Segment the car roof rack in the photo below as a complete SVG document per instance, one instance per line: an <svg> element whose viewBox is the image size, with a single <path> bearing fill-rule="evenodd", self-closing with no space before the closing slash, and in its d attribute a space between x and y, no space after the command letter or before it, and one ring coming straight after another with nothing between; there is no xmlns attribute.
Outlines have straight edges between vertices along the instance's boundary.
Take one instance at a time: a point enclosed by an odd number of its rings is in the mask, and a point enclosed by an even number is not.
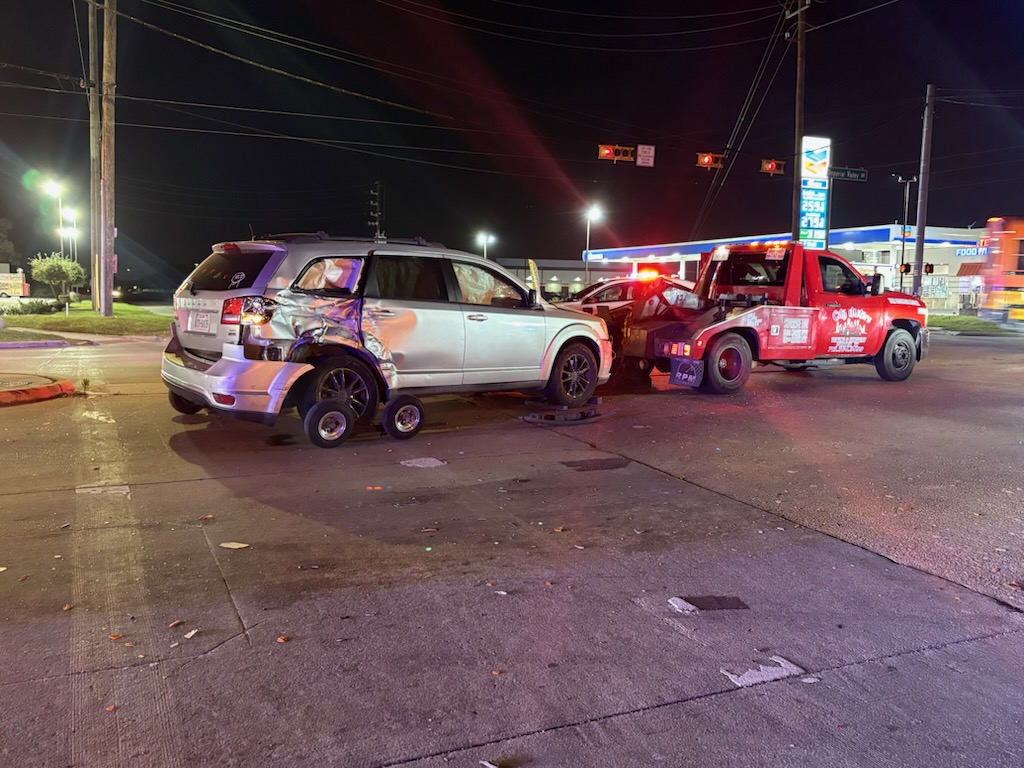
<svg viewBox="0 0 1024 768"><path fill-rule="evenodd" d="M445 248L443 244L436 242L431 242L422 237L400 238L378 238L371 236L331 236L322 230L317 232L268 234L261 236L259 240L279 241L295 243L300 242L316 242L321 241L344 242L361 242L385 244L393 244L427 246Z"/></svg>

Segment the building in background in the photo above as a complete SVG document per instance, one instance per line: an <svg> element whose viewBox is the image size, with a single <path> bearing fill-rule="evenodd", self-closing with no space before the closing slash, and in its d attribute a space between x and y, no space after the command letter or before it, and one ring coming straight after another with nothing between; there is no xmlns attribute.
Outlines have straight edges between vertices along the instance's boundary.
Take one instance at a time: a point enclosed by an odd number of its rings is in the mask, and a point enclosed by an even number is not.
<svg viewBox="0 0 1024 768"><path fill-rule="evenodd" d="M566 297L583 288L584 260L588 262L592 282L649 269L688 280L696 280L701 255L723 245L770 241L789 241L789 232L762 235L583 251L581 262L553 260L538 262L544 293ZM948 312L975 312L979 305L982 287L986 230L978 228L929 227L925 228L923 260L929 271L921 276L921 297L931 309ZM880 273L887 288L909 292L913 284L913 269L917 228L893 224L830 230L829 250L842 255L866 276ZM525 278L530 274L525 259L499 259L501 264ZM900 271L900 264L907 265L905 273Z"/></svg>

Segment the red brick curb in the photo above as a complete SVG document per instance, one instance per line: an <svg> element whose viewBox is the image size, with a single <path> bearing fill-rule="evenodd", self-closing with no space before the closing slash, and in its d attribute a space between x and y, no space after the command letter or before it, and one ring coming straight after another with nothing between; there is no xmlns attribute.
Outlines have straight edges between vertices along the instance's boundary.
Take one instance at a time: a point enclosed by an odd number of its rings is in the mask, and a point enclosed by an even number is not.
<svg viewBox="0 0 1024 768"><path fill-rule="evenodd" d="M58 380L51 384L45 385L0 391L0 406L14 405L46 400L73 394L75 390L73 383L69 380Z"/></svg>

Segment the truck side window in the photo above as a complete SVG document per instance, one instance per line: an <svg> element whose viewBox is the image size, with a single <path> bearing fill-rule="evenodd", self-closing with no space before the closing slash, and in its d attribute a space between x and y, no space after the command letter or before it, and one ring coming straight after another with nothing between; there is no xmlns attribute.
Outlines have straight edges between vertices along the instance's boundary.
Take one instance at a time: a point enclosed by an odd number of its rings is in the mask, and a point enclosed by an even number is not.
<svg viewBox="0 0 1024 768"><path fill-rule="evenodd" d="M834 259L822 256L819 261L823 288L824 292L835 293L856 294L861 292L863 282L856 273L844 264Z"/></svg>

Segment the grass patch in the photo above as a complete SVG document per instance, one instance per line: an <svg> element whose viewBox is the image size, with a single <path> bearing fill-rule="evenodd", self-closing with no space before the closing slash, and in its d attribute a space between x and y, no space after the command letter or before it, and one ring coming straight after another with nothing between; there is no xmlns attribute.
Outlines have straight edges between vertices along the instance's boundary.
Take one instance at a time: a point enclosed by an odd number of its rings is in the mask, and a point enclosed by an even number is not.
<svg viewBox="0 0 1024 768"><path fill-rule="evenodd" d="M0 342L49 341L60 340L62 337L51 334L38 333L33 331L27 331L9 330L7 327L0 329Z"/></svg>
<svg viewBox="0 0 1024 768"><path fill-rule="evenodd" d="M158 315L144 308L124 303L113 302L113 317L104 317L94 312L89 301L71 303L68 315L61 311L55 314L39 315L9 315L4 318L5 324L11 328L26 328L58 332L67 332L102 335L169 335L170 324L172 319L168 316Z"/></svg>
<svg viewBox="0 0 1024 768"><path fill-rule="evenodd" d="M1003 328L998 324L978 319L973 316L949 315L942 315L930 314L928 318L928 326L952 331L994 334L1012 334L1017 332Z"/></svg>

